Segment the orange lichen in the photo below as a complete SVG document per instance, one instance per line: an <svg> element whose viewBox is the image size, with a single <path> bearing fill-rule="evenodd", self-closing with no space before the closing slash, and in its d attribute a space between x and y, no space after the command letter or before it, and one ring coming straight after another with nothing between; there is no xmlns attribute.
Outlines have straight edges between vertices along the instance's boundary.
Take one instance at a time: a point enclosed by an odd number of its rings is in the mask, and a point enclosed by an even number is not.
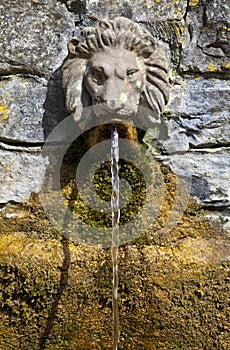
<svg viewBox="0 0 230 350"><path fill-rule="evenodd" d="M9 117L9 111L5 102L3 101L0 105L0 112L2 120L3 121L8 119Z"/></svg>
<svg viewBox="0 0 230 350"><path fill-rule="evenodd" d="M189 2L189 6L197 6L199 4L199 0L190 0Z"/></svg>
<svg viewBox="0 0 230 350"><path fill-rule="evenodd" d="M222 28L227 31L230 31L230 27L224 26Z"/></svg>
<svg viewBox="0 0 230 350"><path fill-rule="evenodd" d="M217 67L213 64L209 62L208 63L208 70L211 72L217 72L218 71L218 67Z"/></svg>

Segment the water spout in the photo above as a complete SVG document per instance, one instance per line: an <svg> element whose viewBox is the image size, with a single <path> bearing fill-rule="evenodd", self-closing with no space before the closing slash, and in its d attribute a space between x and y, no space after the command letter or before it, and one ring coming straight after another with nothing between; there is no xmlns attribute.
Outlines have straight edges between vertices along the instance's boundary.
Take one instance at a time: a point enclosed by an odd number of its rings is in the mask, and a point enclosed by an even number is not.
<svg viewBox="0 0 230 350"><path fill-rule="evenodd" d="M112 185L111 205L112 219L112 242L111 251L113 270L112 300L113 312L113 350L118 350L119 339L120 335L119 324L119 318L118 295L118 260L119 238L119 224L120 220L119 197L119 154L118 133L117 129L115 125L113 125L111 139L112 142L111 147L111 163Z"/></svg>

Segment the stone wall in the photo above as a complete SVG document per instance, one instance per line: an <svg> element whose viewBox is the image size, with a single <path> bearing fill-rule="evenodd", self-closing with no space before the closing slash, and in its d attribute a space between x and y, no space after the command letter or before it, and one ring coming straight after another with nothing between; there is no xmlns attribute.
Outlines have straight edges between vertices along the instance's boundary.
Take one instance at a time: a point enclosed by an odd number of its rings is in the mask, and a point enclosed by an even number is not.
<svg viewBox="0 0 230 350"><path fill-rule="evenodd" d="M181 225L169 239L158 235L146 240L146 248L141 242L121 252L135 268L137 283L146 283L140 271L142 265L150 285L138 301L138 285L131 284L126 288L135 300L131 302L122 285L123 305L123 317L131 311L139 340L124 338L125 349L229 349L229 330L226 318L229 313L221 295L228 295L227 285L229 281L226 270L229 262L230 208L229 176L230 172L230 128L229 117L230 83L230 9L228 0L129 0L125 1L91 0L9 0L0 4L0 156L1 260L1 286L8 291L0 294L3 330L0 336L0 349L7 350L11 348L52 349L108 349L107 345L100 343L101 338L106 339L107 329L93 345L89 345L92 338L84 325L94 309L89 307L94 300L99 311L103 304L107 313L109 297L103 294L105 288L110 294L109 285L104 286L99 275L111 279L108 270L102 268L110 264L105 252L83 249L84 254L72 247L71 254L76 272L71 272L70 283L66 284L65 265L68 259L68 249L62 245L43 215L36 201L30 199L40 191L45 170L45 162L41 155L41 148L49 132L67 115L61 83L60 68L67 54L67 42L83 28L102 18L118 16L125 16L145 26L164 46L171 64L170 78L171 86L170 101L164 113L165 135L155 143L154 134L150 129L145 137L150 146L154 147L158 160L174 173L191 177L191 205L187 211ZM133 306L144 310L148 308L148 320L146 324L150 337L141 337L142 331L133 311ZM215 327L209 329L208 320L198 313L201 305L205 316L206 304ZM121 273L135 279L130 269L122 262ZM96 327L102 327L107 317L99 319L93 314ZM191 333L182 323L189 319L191 310L195 310L191 317ZM83 274L90 289L95 284L88 300ZM148 267L155 262L164 275ZM210 305L216 296L220 303L212 309ZM204 327L203 339L198 339L199 327ZM80 337L82 341L71 340L72 331ZM174 326L163 319L173 316ZM132 322L124 321L123 328L132 326ZM50 282L43 283L43 271ZM83 292L77 291L76 277ZM79 300L79 310L75 304L74 296ZM158 307L151 298L152 292L158 303ZM82 329L73 324L76 318ZM149 310L156 307L155 317ZM71 296L66 304L62 298ZM41 228L39 222L41 216L44 220ZM59 322L55 325L59 307ZM177 248L168 248L176 242ZM78 310L84 319L79 319ZM218 275L223 276L223 281L219 280ZM90 262L88 266L84 253ZM168 339L166 329L171 333ZM46 242L43 250L42 239ZM32 249L25 248L30 243ZM161 276L167 276L168 282ZM154 340L157 345L152 347ZM173 310L170 314L170 304ZM189 311L183 311L187 306Z"/></svg>

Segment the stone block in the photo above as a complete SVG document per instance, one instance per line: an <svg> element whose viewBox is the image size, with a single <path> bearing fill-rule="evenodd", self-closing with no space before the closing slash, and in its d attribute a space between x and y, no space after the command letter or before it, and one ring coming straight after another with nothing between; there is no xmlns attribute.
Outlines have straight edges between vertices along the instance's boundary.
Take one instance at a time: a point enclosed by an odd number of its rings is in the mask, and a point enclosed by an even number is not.
<svg viewBox="0 0 230 350"><path fill-rule="evenodd" d="M175 154L168 157L166 156L160 157L164 164L169 166L174 173L184 177L190 178L191 182L191 195L196 198L198 202L205 206L216 207L228 207L230 204L229 178L230 170L230 150L228 147L219 149L204 149L191 152L187 152L184 154Z"/></svg>
<svg viewBox="0 0 230 350"><path fill-rule="evenodd" d="M4 77L0 82L0 107L2 105L0 127L0 139L3 140L12 142L35 143L40 143L44 141L44 135L42 123L44 111L44 103L46 98L47 88L47 81L44 79L26 78L17 75L13 76ZM2 111L4 106L4 112Z"/></svg>
<svg viewBox="0 0 230 350"><path fill-rule="evenodd" d="M165 113L166 117L164 122L167 130L167 139L159 141L169 153L176 152L185 152L190 148L194 148L214 146L224 146L230 143L229 108L230 89L228 80L208 79L187 79L173 86L170 95L170 100Z"/></svg>
<svg viewBox="0 0 230 350"><path fill-rule="evenodd" d="M0 205L9 202L22 202L28 200L32 192L37 193L40 189L42 184L43 178L45 171L45 161L40 154L40 148L31 148L30 151L21 149L14 150L12 146L10 150L0 148Z"/></svg>
<svg viewBox="0 0 230 350"><path fill-rule="evenodd" d="M67 43L71 36L74 29L74 15L67 11L65 5L53 0L48 0L44 1L38 0L18 1L11 0L0 3L0 31L1 35L0 58L0 74L7 74L15 72L25 72L38 75L48 75L60 66L67 53Z"/></svg>

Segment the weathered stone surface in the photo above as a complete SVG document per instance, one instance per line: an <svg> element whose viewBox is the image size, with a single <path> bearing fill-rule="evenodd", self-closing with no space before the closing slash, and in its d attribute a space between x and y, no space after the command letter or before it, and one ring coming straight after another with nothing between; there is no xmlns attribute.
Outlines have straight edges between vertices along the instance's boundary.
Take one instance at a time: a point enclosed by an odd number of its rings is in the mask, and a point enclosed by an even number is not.
<svg viewBox="0 0 230 350"><path fill-rule="evenodd" d="M170 92L170 98L169 103L166 107L165 111L172 115L194 116L199 115L206 115L216 113L220 114L229 110L230 85L228 80L208 79L198 78L190 79L182 80L177 84L173 86Z"/></svg>
<svg viewBox="0 0 230 350"><path fill-rule="evenodd" d="M64 92L62 88L61 72L59 68L52 76L49 80L47 88L47 92L43 107L44 108L43 125L43 132L45 140L56 125L61 121L69 114L66 109L65 104L65 99Z"/></svg>
<svg viewBox="0 0 230 350"><path fill-rule="evenodd" d="M230 143L230 134L229 115L227 111L225 113L209 115L200 115L189 117L177 117L169 119L164 122L167 135L166 139L159 139L159 145L165 150L169 153L181 152L185 152L192 148L199 148L221 146L225 146ZM153 132L149 131L150 135Z"/></svg>
<svg viewBox="0 0 230 350"><path fill-rule="evenodd" d="M197 118L187 119L181 119L179 125L185 129L187 136L189 144L191 148L196 147L223 146L230 143L230 132L229 115L227 111L221 114L205 115L197 116Z"/></svg>
<svg viewBox="0 0 230 350"><path fill-rule="evenodd" d="M220 230L220 228L229 239L230 235L230 208L227 208L229 209L218 211L209 211L209 212L205 214L205 216L213 226L217 228L217 230ZM227 260L230 261L230 251L229 249Z"/></svg>
<svg viewBox="0 0 230 350"><path fill-rule="evenodd" d="M230 205L230 184L229 180L230 168L230 148L223 148L221 149L206 149L190 152L183 154L178 154L162 157L163 163L169 166L175 174L182 176L191 178L192 189L191 194L193 196L202 204L206 206L217 207L226 207Z"/></svg>
<svg viewBox="0 0 230 350"><path fill-rule="evenodd" d="M31 152L24 151L10 150L5 150L0 148L0 203L6 203L11 201L16 202L22 202L28 199L33 191L36 193L40 190L45 170L45 163L39 152L41 151L37 148L31 150Z"/></svg>
<svg viewBox="0 0 230 350"><path fill-rule="evenodd" d="M43 142L44 138L43 126L42 123L44 111L44 103L46 98L47 88L47 82L45 79L25 78L21 76L9 76L4 78L0 82L0 104L6 107L5 114L1 113L0 132L0 140L4 140L18 142L38 143Z"/></svg>
<svg viewBox="0 0 230 350"><path fill-rule="evenodd" d="M164 122L165 128L165 134L168 136L162 140L159 136L158 144L161 148L162 146L162 151L165 151L170 154L178 152L186 152L190 149L189 139L187 135L186 129L182 126L178 120L179 119L169 119Z"/></svg>
<svg viewBox="0 0 230 350"><path fill-rule="evenodd" d="M23 143L28 143L28 148L30 143L42 143L57 124L67 116L67 112L65 108L64 95L61 85L60 70L59 70L54 73L52 77L48 82L43 78L39 78L35 76L25 77L23 75L19 75L3 77L0 83L0 140Z"/></svg>
<svg viewBox="0 0 230 350"><path fill-rule="evenodd" d="M0 7L0 29L1 35L0 58L0 74L16 72L27 72L42 75L47 75L60 66L67 53L66 45L74 29L74 24L73 15L67 11L65 5L53 0L39 0L17 1L12 0L5 2L1 2Z"/></svg>
<svg viewBox="0 0 230 350"><path fill-rule="evenodd" d="M189 6L186 18L186 28L183 43L184 42L181 59L180 70L188 72L209 72L229 74L230 64L230 32L229 30L230 26L229 22L230 14L230 10L228 0L219 1L217 0L213 0L208 2L201 0L203 1L196 1L196 6Z"/></svg>
<svg viewBox="0 0 230 350"><path fill-rule="evenodd" d="M229 107L230 91L229 81L225 80L209 79L191 79L187 80L179 80L177 84L172 87L169 104L166 107L166 116L165 123L167 130L167 139L160 142L168 152L183 152L188 151L190 147L206 147L216 145L225 145L230 143Z"/></svg>
<svg viewBox="0 0 230 350"><path fill-rule="evenodd" d="M86 1L82 0L63 0L62 2L66 4L66 5L69 10L77 15L81 16L85 11L86 5Z"/></svg>
<svg viewBox="0 0 230 350"><path fill-rule="evenodd" d="M118 15L127 17L135 21L145 21L147 22L153 20L165 20L182 19L185 14L187 5L187 0L177 0L173 1L161 0L148 0L144 1L134 0L128 0L124 2L119 0L112 2L108 0L89 0L86 5L86 9L89 17L91 17L99 19L108 17L110 18Z"/></svg>

